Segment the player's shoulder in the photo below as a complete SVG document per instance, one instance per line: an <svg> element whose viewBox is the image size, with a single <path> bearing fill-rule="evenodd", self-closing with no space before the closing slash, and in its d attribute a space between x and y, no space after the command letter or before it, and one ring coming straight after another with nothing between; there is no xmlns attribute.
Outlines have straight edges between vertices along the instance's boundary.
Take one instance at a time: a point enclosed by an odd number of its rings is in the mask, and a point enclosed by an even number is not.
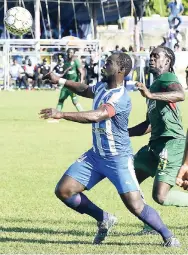
<svg viewBox="0 0 188 255"><path fill-rule="evenodd" d="M170 82L168 83L174 82L179 83L178 77L177 77L175 73L169 72L165 72L167 73L164 73L161 75L160 76L158 79L158 81L163 82Z"/></svg>
<svg viewBox="0 0 188 255"><path fill-rule="evenodd" d="M130 100L130 98L125 87L123 86L120 87L115 89L112 89L108 95L109 101L120 104L123 103L124 106L125 104L125 102Z"/></svg>

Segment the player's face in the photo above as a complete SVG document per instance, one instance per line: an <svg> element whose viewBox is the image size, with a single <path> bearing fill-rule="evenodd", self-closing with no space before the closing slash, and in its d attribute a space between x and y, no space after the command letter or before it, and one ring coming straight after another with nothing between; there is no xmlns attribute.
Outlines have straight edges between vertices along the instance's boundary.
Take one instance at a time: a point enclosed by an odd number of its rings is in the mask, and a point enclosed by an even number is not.
<svg viewBox="0 0 188 255"><path fill-rule="evenodd" d="M67 55L70 60L74 55L74 51L72 50L68 50Z"/></svg>
<svg viewBox="0 0 188 255"><path fill-rule="evenodd" d="M150 72L156 74L154 73L158 74L156 73L161 73L161 71L165 69L167 64L169 64L169 61L162 49L157 48L153 50L150 55L150 59L149 64Z"/></svg>
<svg viewBox="0 0 188 255"><path fill-rule="evenodd" d="M105 82L109 81L109 79L113 76L118 73L119 68L117 64L116 58L118 57L115 56L110 56L106 61L105 65L104 65L101 73L103 77L102 80L103 81L107 81Z"/></svg>

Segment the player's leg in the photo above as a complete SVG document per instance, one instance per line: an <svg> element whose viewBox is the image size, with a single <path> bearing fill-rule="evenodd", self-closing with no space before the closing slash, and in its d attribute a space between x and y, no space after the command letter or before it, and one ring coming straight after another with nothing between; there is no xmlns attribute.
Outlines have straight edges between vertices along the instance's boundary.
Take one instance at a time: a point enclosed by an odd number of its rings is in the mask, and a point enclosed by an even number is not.
<svg viewBox="0 0 188 255"><path fill-rule="evenodd" d="M63 107L64 103L64 102L67 98L69 95L68 90L66 88L62 88L60 92L60 93L57 106L56 109L59 111L61 111Z"/></svg>
<svg viewBox="0 0 188 255"><path fill-rule="evenodd" d="M153 229L159 233L162 237L164 241L164 246L171 247L179 247L180 245L179 241L175 238L173 234L167 227L163 222L156 210L155 210L151 207L143 202L141 195L139 191L131 191L133 192L128 192L123 194L119 194L123 202L129 211L137 217L144 223L148 225Z"/></svg>
<svg viewBox="0 0 188 255"><path fill-rule="evenodd" d="M74 93L70 91L70 94L73 105L75 106L78 112L83 111L83 109L81 105L78 100L78 96Z"/></svg>
<svg viewBox="0 0 188 255"><path fill-rule="evenodd" d="M96 163L93 159L91 151L88 151L83 155L74 163L70 166L58 183L56 187L55 192L56 196L65 204L72 209L82 214L87 214L95 219L99 222L103 222L104 220L108 218L108 214L93 203L82 193L86 189L90 189L105 177L95 171Z"/></svg>
<svg viewBox="0 0 188 255"><path fill-rule="evenodd" d="M164 245L173 246L179 246L178 240L174 238L171 232L164 224L161 219L159 215L154 209L149 206L145 204L142 198L139 185L135 173L132 158L130 157L122 157L111 163L109 161L105 171L106 175L115 186L121 198L128 210L141 220L142 222L147 224L161 235L164 241Z"/></svg>
<svg viewBox="0 0 188 255"><path fill-rule="evenodd" d="M158 159L157 159L149 145L143 147L135 154L134 159L134 163L135 173L139 184L140 184L146 179L149 177L151 177L155 176L156 171L158 163ZM156 231L146 224L145 223L142 230L138 232L138 235L144 235L153 234L157 234ZM146 204L144 197L142 193L143 199L143 200Z"/></svg>
<svg viewBox="0 0 188 255"><path fill-rule="evenodd" d="M159 162L153 188L153 199L158 203L162 205L169 206L175 206L188 207L188 194L182 191L171 189L176 183L176 177L181 166L184 153L185 139L171 139L166 142L162 150L161 149L162 142L160 141L158 146L156 148L156 152L159 156Z"/></svg>
<svg viewBox="0 0 188 255"><path fill-rule="evenodd" d="M151 149L149 145L147 145L143 147L135 154L134 159L134 167L137 179L140 185L145 179L146 179L151 176L155 176L157 164L157 160Z"/></svg>

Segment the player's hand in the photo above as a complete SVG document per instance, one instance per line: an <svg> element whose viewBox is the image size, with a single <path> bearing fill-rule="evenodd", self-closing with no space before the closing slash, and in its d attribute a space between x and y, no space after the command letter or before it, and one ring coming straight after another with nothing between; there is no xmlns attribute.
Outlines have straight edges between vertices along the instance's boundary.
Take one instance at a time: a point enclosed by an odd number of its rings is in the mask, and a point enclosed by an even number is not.
<svg viewBox="0 0 188 255"><path fill-rule="evenodd" d="M184 164L185 165L182 165L177 176L176 180L176 184L181 187L182 187L186 190L188 190L188 165Z"/></svg>
<svg viewBox="0 0 188 255"><path fill-rule="evenodd" d="M135 85L138 89L142 95L143 97L148 98L150 99L151 97L151 93L150 92L144 84L140 82L137 82Z"/></svg>
<svg viewBox="0 0 188 255"><path fill-rule="evenodd" d="M53 73L54 72L50 72L48 73L44 76L43 76L42 80L48 80L52 83L54 84L58 84L59 80L62 76L58 76Z"/></svg>
<svg viewBox="0 0 188 255"><path fill-rule="evenodd" d="M50 118L57 119L61 119L63 117L63 113L55 109L51 108L46 108L48 109L42 109L39 114L41 115L41 118L46 119Z"/></svg>

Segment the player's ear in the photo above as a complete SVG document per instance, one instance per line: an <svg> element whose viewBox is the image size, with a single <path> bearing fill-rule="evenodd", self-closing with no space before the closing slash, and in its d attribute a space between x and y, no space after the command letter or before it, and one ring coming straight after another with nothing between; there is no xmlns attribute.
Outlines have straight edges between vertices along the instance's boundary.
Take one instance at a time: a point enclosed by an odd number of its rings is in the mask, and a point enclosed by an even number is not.
<svg viewBox="0 0 188 255"><path fill-rule="evenodd" d="M170 59L168 58L166 58L165 65L169 65L170 63Z"/></svg>

